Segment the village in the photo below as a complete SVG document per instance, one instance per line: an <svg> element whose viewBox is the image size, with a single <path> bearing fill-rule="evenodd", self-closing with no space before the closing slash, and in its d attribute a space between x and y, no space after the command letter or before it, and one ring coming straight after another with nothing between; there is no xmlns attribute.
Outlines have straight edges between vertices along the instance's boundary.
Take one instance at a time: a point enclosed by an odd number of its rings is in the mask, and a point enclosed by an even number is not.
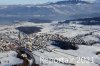
<svg viewBox="0 0 100 66"><path fill-rule="evenodd" d="M26 66L28 66L30 63L30 66L40 66L44 64L38 62L40 61L37 61L37 58L39 58L43 55L46 58L50 60L50 56L51 58L53 53L56 58L56 56L61 57L65 57L66 59L66 56L70 57L70 59L72 58L79 57L81 56L77 56L76 53L76 51L80 52L84 49L85 50L84 48L90 47L96 44L96 43L100 43L99 41L93 39L93 40L86 41L87 39L86 40L83 38L88 38L88 36L91 37L95 37L99 39L100 37L99 35L92 35L97 31L89 32L84 34L80 34L73 37L69 37L62 35L59 33L49 33L52 32L52 31L45 27L44 26L42 30L41 28L41 31L37 33L33 31L33 34L32 32L28 34L23 32L24 31L17 30L16 27L19 27L23 25L18 26L14 25L12 26L11 26L6 29L4 28L5 30L2 29L0 33L0 53L2 54L6 54L7 59L10 56L12 56L8 54L10 53L15 55L12 55L17 58L15 59L21 59L18 61L25 61L22 63L18 63L20 62L14 63L12 64L10 60L5 61L2 61L3 57L0 57L1 58L0 61L1 65L4 62L4 63L11 64L13 66L25 66L26 63ZM59 26L58 23L54 29L57 30L59 28L71 30L75 29L76 31L76 27L71 26L67 28L61 27L57 27ZM60 61L59 61L61 65L63 63L64 65L63 66L67 65L72 66L78 66L74 62L64 63ZM65 53L63 53L67 51L73 51L75 54L75 55L73 54L68 53L70 52ZM97 51L94 53L97 57L100 54L99 51ZM45 30L48 29L48 31L51 31L49 32L45 32L43 33L41 32ZM83 49L79 49L81 48L79 47L83 46ZM90 60L86 60L84 61L89 61L90 63ZM56 24L53 24L53 28L55 25ZM30 28L30 26L27 26L28 29L28 27ZM31 31L29 28L28 30ZM93 48L88 49L90 50ZM14 51L13 52L13 53L10 52ZM49 57L46 57L47 55ZM95 63L98 64L98 62ZM31 26L33 29L32 25ZM65 24L64 26L66 26ZM41 27L40 25L39 27ZM45 55L46 52L46 56ZM82 55L84 55L83 53ZM57 61L56 59L55 61Z"/></svg>

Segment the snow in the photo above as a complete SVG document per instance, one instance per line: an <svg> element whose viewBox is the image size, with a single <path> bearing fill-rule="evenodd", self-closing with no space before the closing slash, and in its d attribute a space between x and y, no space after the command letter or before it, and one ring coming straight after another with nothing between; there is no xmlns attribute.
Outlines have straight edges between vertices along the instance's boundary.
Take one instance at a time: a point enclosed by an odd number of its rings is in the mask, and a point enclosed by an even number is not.
<svg viewBox="0 0 100 66"><path fill-rule="evenodd" d="M74 51L76 50L63 50L58 48L53 50L55 51L53 52L48 52L44 50L44 53L39 52L41 51L36 52L38 51L34 52L33 53L41 57L45 58L59 58L57 59L64 58L69 59L69 62L72 63L76 64L76 66L99 66L97 65L100 64L99 61L100 63L100 58L97 57L95 53L96 51L100 50L100 48L99 47L89 46L80 45L78 50ZM82 60L84 59L81 60L83 61L79 60L79 58L86 58L86 60ZM52 63L48 63L47 65L46 63L47 66L52 65ZM60 66L64 66L66 65L62 65ZM56 66L56 64L53 64L54 65ZM45 63L44 65L42 66L45 66ZM81 62L84 61L83 63ZM97 64L94 63L99 63ZM88 54L87 52L88 50ZM89 56L89 60L88 58ZM41 56L40 55L41 53ZM93 62L90 62L91 61Z"/></svg>
<svg viewBox="0 0 100 66"><path fill-rule="evenodd" d="M20 59L16 57L17 55L18 54L14 51L8 51L10 52L0 53L0 62L1 62L0 66L10 66L15 64L19 64L23 63L23 60Z"/></svg>
<svg viewBox="0 0 100 66"><path fill-rule="evenodd" d="M41 65L42 66L52 66L50 65L55 66L70 66L70 65L59 63L40 63L40 57L43 57L47 59L50 58L48 59L53 58L62 58L69 59L69 63L77 64L75 65L78 66L98 66L98 63L100 66L100 55L96 55L96 52L100 51L100 43L95 43L93 46L79 45L79 49L77 50L64 50L57 47L53 46L49 44L49 46L47 48L52 50L52 52L49 52L43 49L41 49L37 51L33 51L33 56L35 57L36 61L36 63ZM15 29L16 27L23 26L38 26L44 28L40 30L42 31L37 34L45 33L52 34L56 34L54 33L62 35L68 38L73 38L78 35L83 35L88 33L93 32L92 35L85 36L80 39L82 39L87 42L89 42L91 40L98 42L100 42L100 37L99 39L100 33L100 26L89 26L77 24L69 24L63 23L65 24L59 24L57 21L50 23L38 23L24 22L12 25L8 26L10 25L0 26L0 33L10 32L11 31L17 32L19 31ZM13 51L9 51L11 52L0 53L0 59L2 62L2 64L0 66L6 66L4 65L10 66L12 64L18 64L23 62L22 60L16 57L17 53ZM79 58L81 58L84 57L87 59L83 59L81 60L85 62L82 63L81 61L79 62L78 63ZM12 33L10 37L13 38L18 36L14 34L13 34ZM9 60L9 63L6 62ZM32 62L32 60L29 61ZM91 62L92 60L93 62L93 63ZM9 29L4 29L7 28ZM48 43L50 43L49 41ZM89 60L88 58L89 56Z"/></svg>
<svg viewBox="0 0 100 66"><path fill-rule="evenodd" d="M99 43L100 39L95 36L91 35L84 37L82 37L83 40L87 42L91 40L98 41Z"/></svg>

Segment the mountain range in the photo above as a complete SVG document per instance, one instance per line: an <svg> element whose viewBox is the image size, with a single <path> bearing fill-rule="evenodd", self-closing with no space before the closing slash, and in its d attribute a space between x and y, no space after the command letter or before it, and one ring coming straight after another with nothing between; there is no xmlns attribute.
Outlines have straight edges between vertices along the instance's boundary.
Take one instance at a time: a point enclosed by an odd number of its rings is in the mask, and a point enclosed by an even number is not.
<svg viewBox="0 0 100 66"><path fill-rule="evenodd" d="M75 2L65 1L58 1L60 2L46 4L36 5L31 5L33 4L29 5L4 5L0 6L0 22L6 22L4 23L8 22L12 23L11 22L28 21L34 21L35 18L35 21L45 20L56 21L71 19L81 18L88 17L96 17L100 16L99 13L100 15L100 8L99 4L91 3L84 1Z"/></svg>

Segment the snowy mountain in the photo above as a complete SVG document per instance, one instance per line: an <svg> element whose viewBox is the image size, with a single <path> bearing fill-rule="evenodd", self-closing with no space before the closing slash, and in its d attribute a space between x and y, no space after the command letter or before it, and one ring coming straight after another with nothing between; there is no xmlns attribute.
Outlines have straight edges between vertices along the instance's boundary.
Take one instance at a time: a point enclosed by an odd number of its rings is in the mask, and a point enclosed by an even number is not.
<svg viewBox="0 0 100 66"><path fill-rule="evenodd" d="M65 4L69 2L60 1L60 2L55 3L40 5L15 5L1 6L0 9L0 22L6 22L4 23L8 22L12 22L25 21L29 21L33 20L34 22L34 19L41 20L57 20L57 21L69 19L74 19L82 17L95 17L100 16L99 13L100 15L100 8L99 4L96 3L86 4L79 3L75 4ZM63 4L58 4L61 3Z"/></svg>
<svg viewBox="0 0 100 66"><path fill-rule="evenodd" d="M89 4L91 3L87 1L75 0L64 0L66 1L61 1L54 3L49 3L52 4L57 4L61 5L72 4Z"/></svg>

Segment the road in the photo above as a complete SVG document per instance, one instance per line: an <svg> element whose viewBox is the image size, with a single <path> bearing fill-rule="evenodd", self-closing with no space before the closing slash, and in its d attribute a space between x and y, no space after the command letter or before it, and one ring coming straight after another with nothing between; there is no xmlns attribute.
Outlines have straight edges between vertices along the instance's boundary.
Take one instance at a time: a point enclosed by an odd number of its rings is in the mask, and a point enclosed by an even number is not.
<svg viewBox="0 0 100 66"><path fill-rule="evenodd" d="M31 54L31 50L30 52L27 48L21 47L20 47L16 49L17 54L18 53L17 57L23 60L23 64L13 65L14 66L39 66L39 65L35 63L35 57L34 59L32 52Z"/></svg>

